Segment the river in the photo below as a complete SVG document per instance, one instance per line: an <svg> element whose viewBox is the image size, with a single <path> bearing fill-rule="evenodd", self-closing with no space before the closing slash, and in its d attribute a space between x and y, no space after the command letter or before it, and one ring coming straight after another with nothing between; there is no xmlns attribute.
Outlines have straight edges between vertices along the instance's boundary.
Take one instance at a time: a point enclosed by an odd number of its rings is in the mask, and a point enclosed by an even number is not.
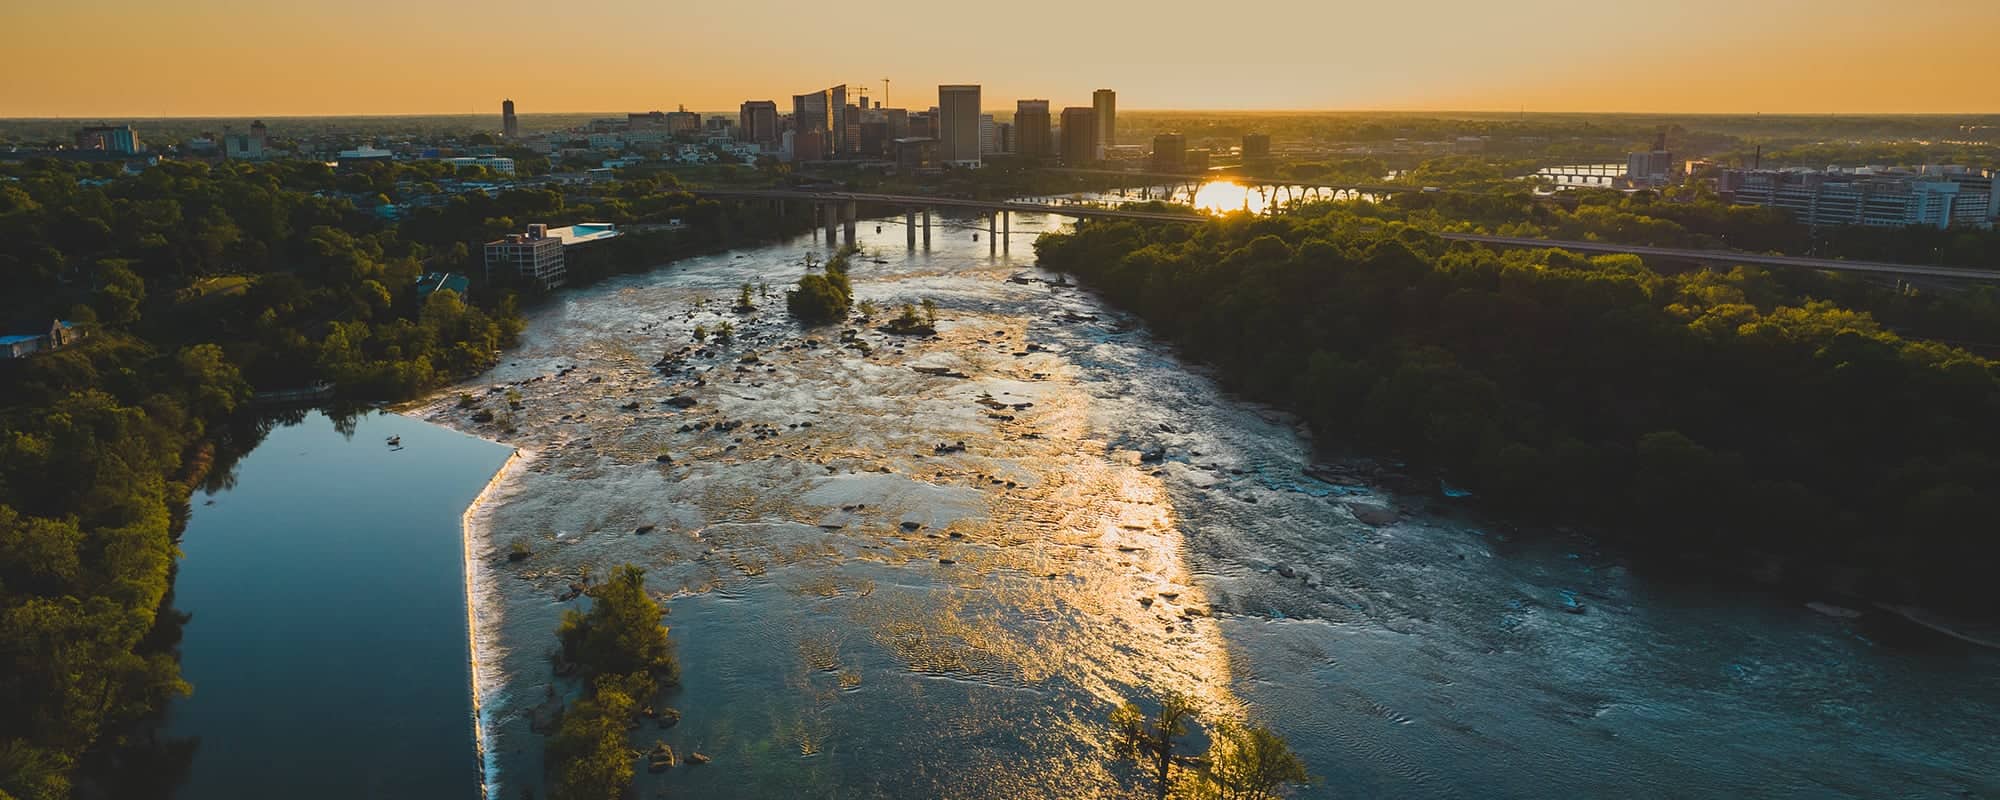
<svg viewBox="0 0 2000 800"><path fill-rule="evenodd" d="M553 674L554 631L574 582L625 561L644 565L680 649L685 684L665 701L684 713L678 726L633 731L635 748L660 739L714 763L637 776L642 797L1061 797L1114 795L1131 782L1110 746L1106 716L1120 699L1171 689L1195 697L1209 719L1248 719L1280 731L1323 781L1304 797L1951 797L2000 795L2000 657L1876 621L1823 617L1797 598L1647 578L1582 535L1512 531L1441 498L1392 494L1362 465L1325 482L1303 474L1315 458L1305 432L1287 415L1233 398L1127 316L1033 268L1032 237L1058 221L1015 214L1010 255L996 256L970 223L941 225L930 252L907 253L899 220L863 221L856 296L884 310L933 300L939 336L903 339L863 327L846 343L840 327L804 332L786 318L780 292L800 275L813 238L694 259L563 293L531 313L523 344L492 371L407 412L524 450L467 518L489 796L513 800L539 788L541 738L529 730L536 709L577 691ZM726 320L737 329L733 343L700 346L669 376L651 365ZM729 309L744 282L772 287L747 314ZM498 416L478 424L460 392ZM533 555L508 561L516 541Z"/></svg>
<svg viewBox="0 0 2000 800"><path fill-rule="evenodd" d="M180 645L182 672L196 691L171 705L164 736L194 740L193 761L175 796L184 800L339 799L365 797L478 798L461 520L465 509L510 455L510 449L403 416L368 413L337 422L313 411L273 429L236 467L228 487L195 495L174 587L174 607L190 614Z"/></svg>

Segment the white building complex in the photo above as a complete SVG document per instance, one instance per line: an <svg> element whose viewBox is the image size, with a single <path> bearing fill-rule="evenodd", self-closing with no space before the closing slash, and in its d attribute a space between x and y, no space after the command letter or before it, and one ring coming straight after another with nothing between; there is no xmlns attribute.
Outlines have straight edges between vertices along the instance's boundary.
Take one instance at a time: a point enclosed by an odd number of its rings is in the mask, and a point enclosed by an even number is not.
<svg viewBox="0 0 2000 800"><path fill-rule="evenodd" d="M2000 196L1995 196L1992 172L1962 168L1927 167L1920 170L1795 171L1791 170L1730 171L1721 176L1718 187L1736 203L1789 210L1799 222L1810 225L1860 225L1884 227L1924 226L1947 228L1956 226L1990 228L2000 213Z"/></svg>

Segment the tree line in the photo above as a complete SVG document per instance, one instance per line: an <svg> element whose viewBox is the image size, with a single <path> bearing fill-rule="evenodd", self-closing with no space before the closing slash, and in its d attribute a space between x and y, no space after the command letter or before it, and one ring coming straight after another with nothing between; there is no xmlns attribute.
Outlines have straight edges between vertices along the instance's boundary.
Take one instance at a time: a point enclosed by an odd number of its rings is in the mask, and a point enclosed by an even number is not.
<svg viewBox="0 0 2000 800"><path fill-rule="evenodd" d="M1974 589L1999 551L1981 492L2000 477L2000 376L1992 361L1944 344L1903 338L1865 311L1794 290L1771 274L1751 269L1661 274L1629 255L1588 258L1554 250L1498 252L1442 240L1379 209L1326 204L1278 219L1236 215L1206 224L1165 226L1095 220L1036 244L1042 265L1076 274L1200 360L1213 364L1232 387L1301 412L1326 447L1345 445L1404 458L1473 490L1495 508L1607 523L1606 535L1679 554L1766 555L1861 576L1846 587L1879 596L1994 610L1992 597Z"/></svg>

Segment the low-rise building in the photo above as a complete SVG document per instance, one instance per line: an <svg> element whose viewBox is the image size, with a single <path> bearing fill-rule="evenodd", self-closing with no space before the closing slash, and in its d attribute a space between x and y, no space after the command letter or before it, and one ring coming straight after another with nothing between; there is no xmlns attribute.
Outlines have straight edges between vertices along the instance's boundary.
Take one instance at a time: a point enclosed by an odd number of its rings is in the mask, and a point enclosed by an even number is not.
<svg viewBox="0 0 2000 800"><path fill-rule="evenodd" d="M472 166L483 167L493 172L510 176L515 174L516 165L512 158L500 157L461 156L440 158L439 160L453 165L454 168Z"/></svg>
<svg viewBox="0 0 2000 800"><path fill-rule="evenodd" d="M117 126L91 126L82 128L75 137L75 146L81 150L98 150L123 155L135 155L143 149L138 134L129 124Z"/></svg>
<svg viewBox="0 0 2000 800"><path fill-rule="evenodd" d="M937 139L925 137L907 137L894 140L893 144L898 170L907 173L935 169L939 167L939 143Z"/></svg>
<svg viewBox="0 0 2000 800"><path fill-rule="evenodd" d="M31 333L0 335L0 359L17 359L43 352L51 352L69 346L82 338L83 332L68 321L52 320L46 329L38 329Z"/></svg>
<svg viewBox="0 0 2000 800"><path fill-rule="evenodd" d="M565 275L564 242L561 238L551 237L549 227L543 224L531 224L525 233L508 235L485 245L485 265L488 281L524 280L535 283L545 288L554 288L562 285Z"/></svg>

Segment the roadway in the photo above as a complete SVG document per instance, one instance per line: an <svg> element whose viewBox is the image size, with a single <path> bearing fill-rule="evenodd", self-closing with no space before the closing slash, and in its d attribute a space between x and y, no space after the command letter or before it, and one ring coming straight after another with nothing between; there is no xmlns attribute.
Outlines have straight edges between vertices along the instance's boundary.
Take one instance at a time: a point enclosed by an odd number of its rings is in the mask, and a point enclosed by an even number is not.
<svg viewBox="0 0 2000 800"><path fill-rule="evenodd" d="M1661 247L1600 242L1514 237L1461 233L1439 233L1446 240L1471 242L1500 247L1553 248L1588 254L1631 254L1646 257L1789 268L1801 268L1910 277L1924 277L1979 281L2000 281L2000 270L1945 267L1800 256L1762 254L1743 251Z"/></svg>

